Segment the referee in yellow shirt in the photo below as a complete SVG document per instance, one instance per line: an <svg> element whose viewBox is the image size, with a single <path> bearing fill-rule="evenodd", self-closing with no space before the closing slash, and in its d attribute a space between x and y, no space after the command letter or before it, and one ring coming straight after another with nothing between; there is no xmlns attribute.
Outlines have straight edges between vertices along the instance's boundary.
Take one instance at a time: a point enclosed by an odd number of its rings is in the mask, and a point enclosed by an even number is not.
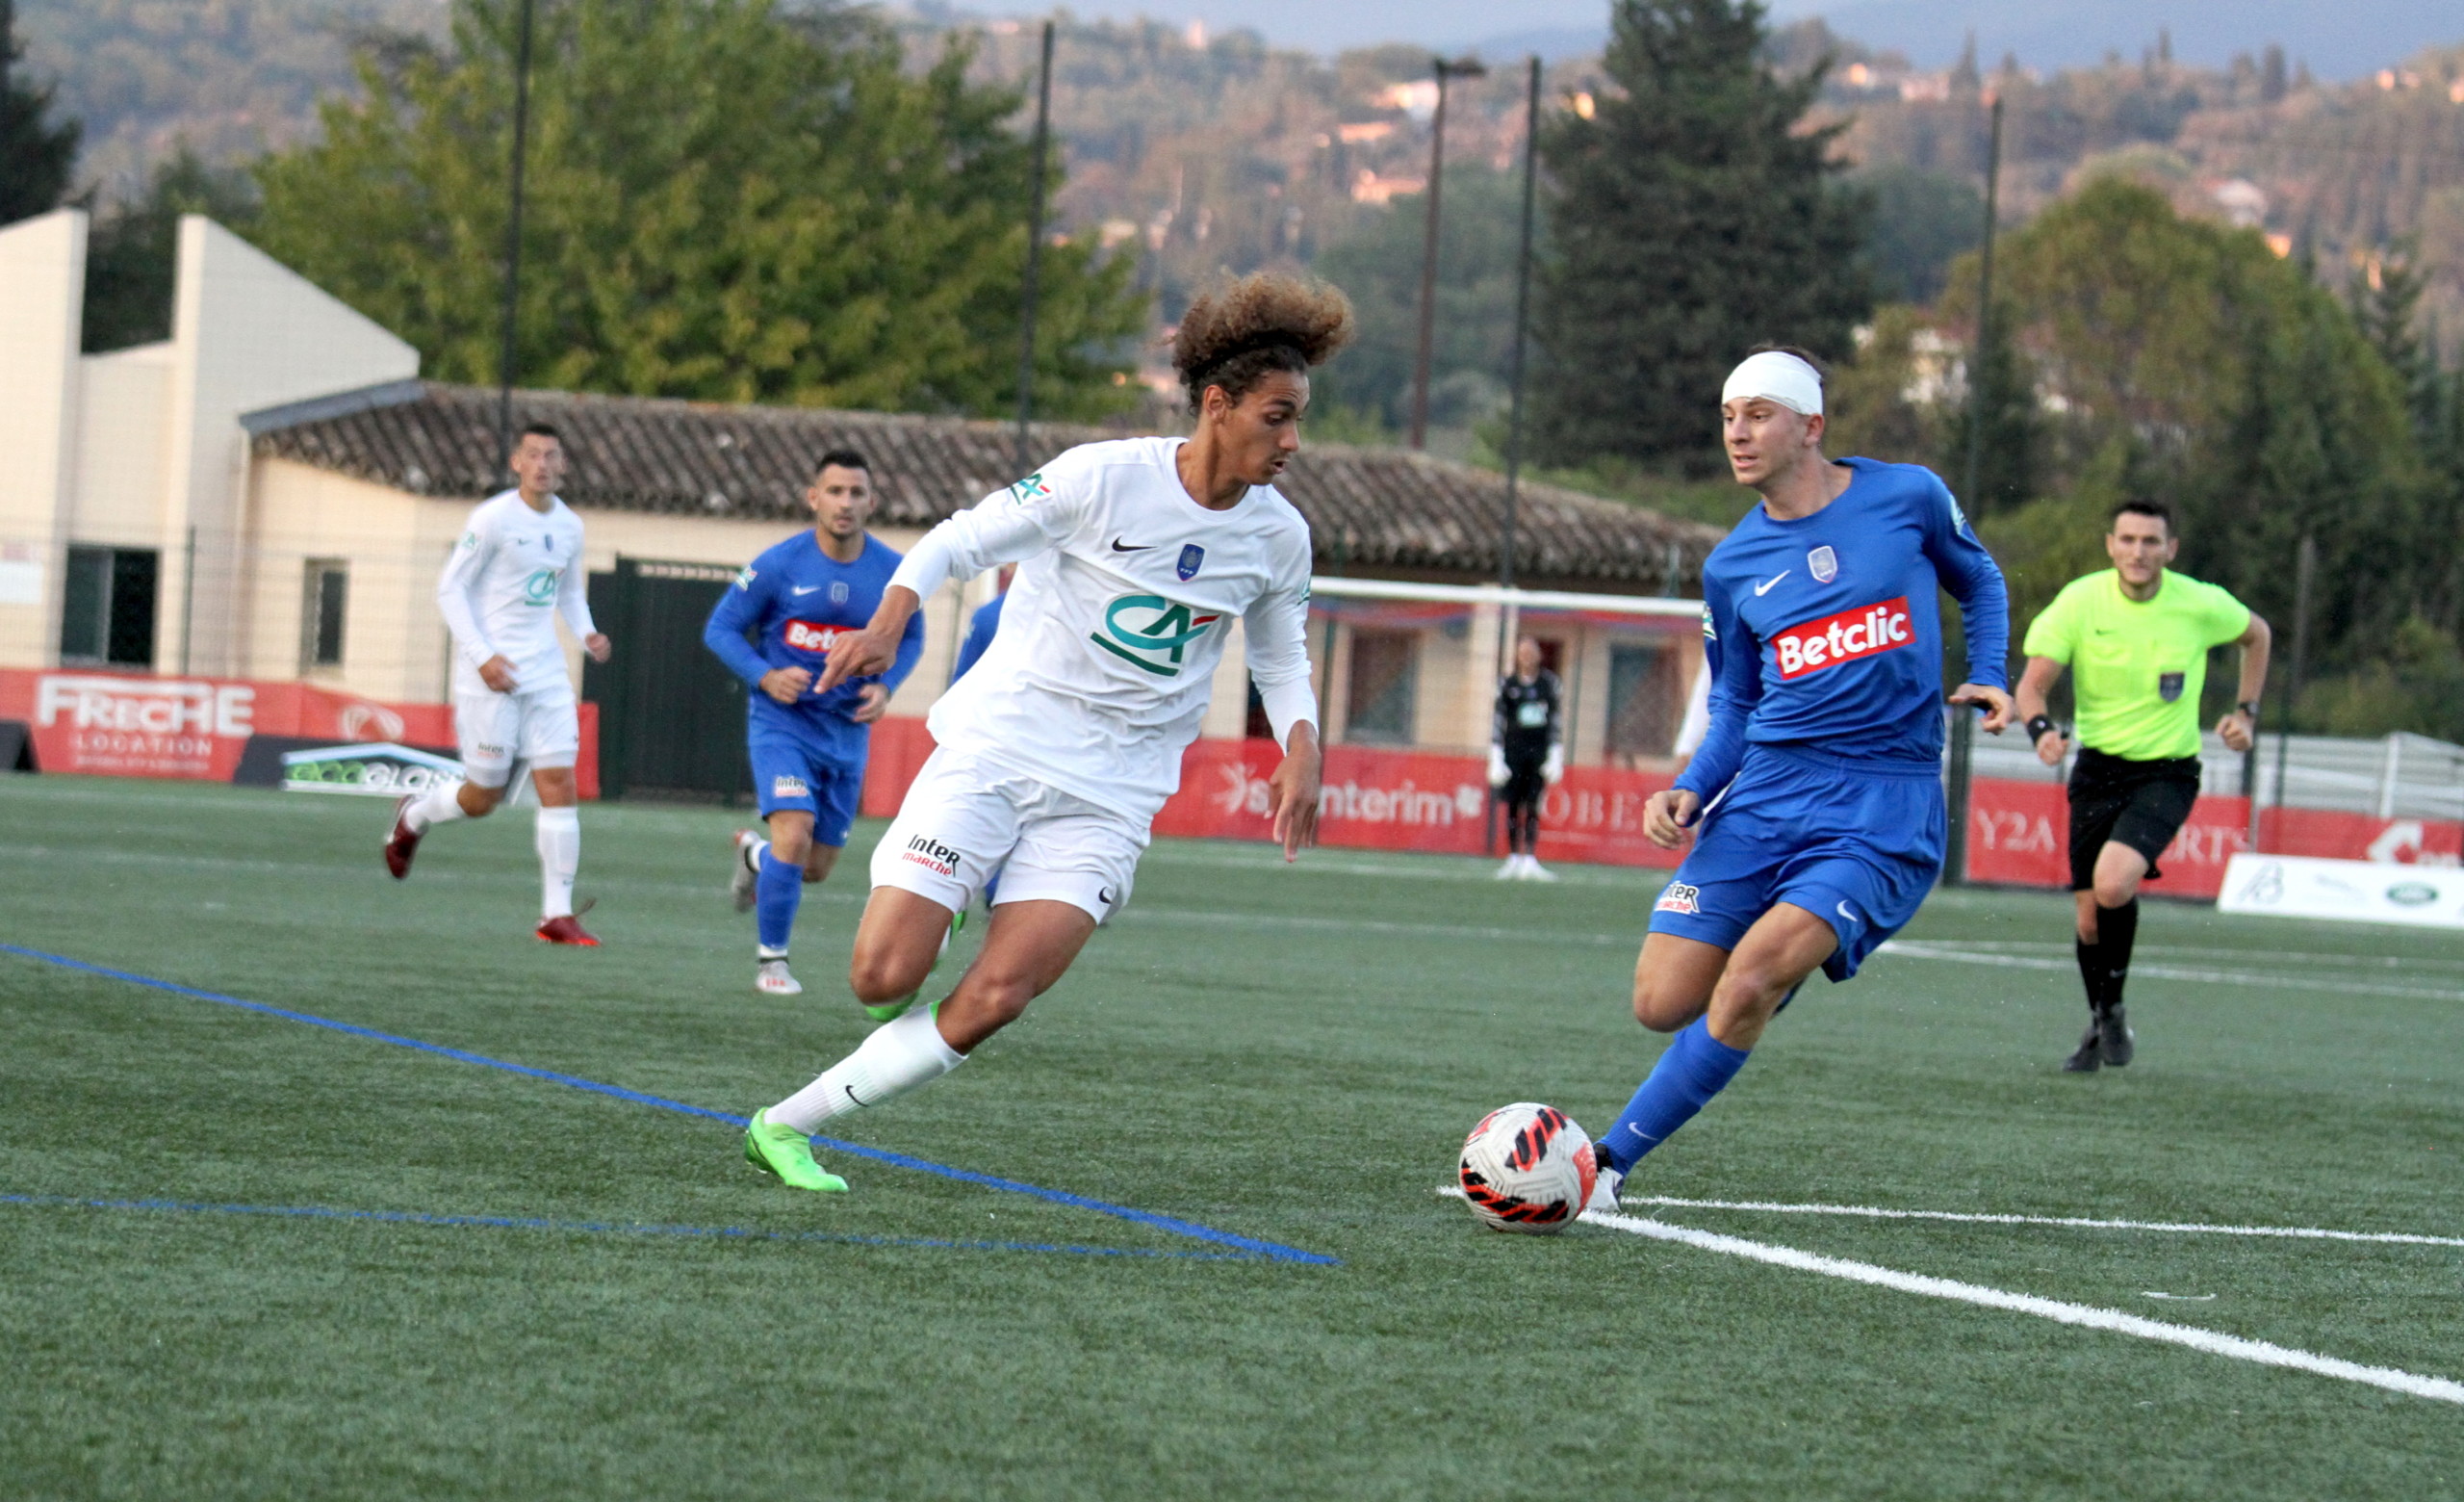
<svg viewBox="0 0 2464 1502"><path fill-rule="evenodd" d="M2198 711L2209 649L2230 642L2243 647L2237 708L2215 727L2228 747L2240 753L2251 747L2272 636L2266 622L2221 588L2168 571L2179 545L2166 505L2132 500L2116 508L2104 545L2116 567L2073 581L2030 626L2023 646L2027 660L2015 699L2041 762L2059 766L2068 742L2046 712L2048 692L2066 666L2072 673L2080 753L2068 785L2070 882L2076 905L2076 953L2092 1021L2065 1070L2083 1073L2131 1062L2134 1039L2124 1017L2123 992L2137 928L2139 889L2191 813L2200 783Z"/></svg>

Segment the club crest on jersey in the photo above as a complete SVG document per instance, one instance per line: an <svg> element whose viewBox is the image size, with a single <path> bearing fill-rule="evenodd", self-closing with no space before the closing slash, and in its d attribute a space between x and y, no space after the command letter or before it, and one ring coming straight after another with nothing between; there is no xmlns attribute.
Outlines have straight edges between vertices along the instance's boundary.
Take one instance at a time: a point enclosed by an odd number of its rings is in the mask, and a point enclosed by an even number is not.
<svg viewBox="0 0 2464 1502"><path fill-rule="evenodd" d="M1188 649L1220 619L1219 614L1194 614L1190 607L1172 602L1157 594L1126 595L1114 600L1104 612L1104 631L1090 635L1097 646L1158 677L1178 677Z"/></svg>
<svg viewBox="0 0 2464 1502"><path fill-rule="evenodd" d="M2186 672L2168 672L2159 675L2159 692L2161 701L2169 704L2178 701L2183 695L2186 686Z"/></svg>
<svg viewBox="0 0 2464 1502"><path fill-rule="evenodd" d="M1014 502L1024 505L1049 496L1053 493L1039 472L1014 482L1010 488L1010 495Z"/></svg>
<svg viewBox="0 0 2464 1502"><path fill-rule="evenodd" d="M847 603L851 593L849 584L844 580L833 582L829 587L829 597L833 604L843 605Z"/></svg>
<svg viewBox="0 0 2464 1502"><path fill-rule="evenodd" d="M1663 892L1655 905L1655 910L1689 915L1699 914L1699 890L1696 886L1673 882Z"/></svg>
<svg viewBox="0 0 2464 1502"><path fill-rule="evenodd" d="M1206 552L1202 546L1189 543L1182 550L1176 564L1176 577L1185 582L1191 580L1200 571Z"/></svg>
<svg viewBox="0 0 2464 1502"><path fill-rule="evenodd" d="M1772 635L1774 658L1784 682L1843 663L1903 647L1915 640L1914 623L1906 596L1800 624Z"/></svg>
<svg viewBox="0 0 2464 1502"><path fill-rule="evenodd" d="M1822 545L1811 550L1808 556L1809 572L1817 583L1829 583L1837 578L1838 566L1835 552L1831 545Z"/></svg>
<svg viewBox="0 0 2464 1502"><path fill-rule="evenodd" d="M827 652L837 637L848 633L851 628L835 625L828 625L791 618L783 628L783 639L785 645L796 650L818 653Z"/></svg>

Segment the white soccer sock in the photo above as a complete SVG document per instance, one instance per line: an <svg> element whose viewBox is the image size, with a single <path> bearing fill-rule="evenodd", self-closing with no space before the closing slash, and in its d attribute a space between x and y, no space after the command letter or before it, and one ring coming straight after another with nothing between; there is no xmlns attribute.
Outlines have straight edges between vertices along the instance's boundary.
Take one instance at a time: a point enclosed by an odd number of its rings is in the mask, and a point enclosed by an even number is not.
<svg viewBox="0 0 2464 1502"><path fill-rule="evenodd" d="M423 834L433 825L462 819L468 816L460 803L458 795L461 785L457 783L440 783L432 787L404 812L403 821L414 835Z"/></svg>
<svg viewBox="0 0 2464 1502"><path fill-rule="evenodd" d="M755 840L740 846L740 859L745 868L757 877L761 869L763 861L772 846L768 840Z"/></svg>
<svg viewBox="0 0 2464 1502"><path fill-rule="evenodd" d="M877 1105L941 1076L964 1059L940 1038L932 1007L918 1007L871 1032L859 1049L799 1091L768 1110L767 1118L809 1135L824 1122L856 1109Z"/></svg>
<svg viewBox="0 0 2464 1502"><path fill-rule="evenodd" d="M578 868L580 843L578 808L542 808L537 811L535 825L535 846L540 860L543 885L542 915L545 919L573 914L572 892Z"/></svg>

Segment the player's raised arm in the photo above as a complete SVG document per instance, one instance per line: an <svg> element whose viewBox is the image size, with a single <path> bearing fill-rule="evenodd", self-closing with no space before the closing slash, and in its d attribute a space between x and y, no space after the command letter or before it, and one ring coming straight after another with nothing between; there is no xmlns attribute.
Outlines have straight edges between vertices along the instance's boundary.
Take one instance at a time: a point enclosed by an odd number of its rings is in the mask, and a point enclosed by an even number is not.
<svg viewBox="0 0 2464 1502"><path fill-rule="evenodd" d="M2007 661L2009 635L2007 584L1998 566L1977 537L1947 487L1937 486L1939 503L1925 531L1925 551L1943 585L1960 606L1968 664L1964 680L1949 696L1949 703L1985 707L1982 728L1996 735L2013 721L2015 711L2010 695Z"/></svg>

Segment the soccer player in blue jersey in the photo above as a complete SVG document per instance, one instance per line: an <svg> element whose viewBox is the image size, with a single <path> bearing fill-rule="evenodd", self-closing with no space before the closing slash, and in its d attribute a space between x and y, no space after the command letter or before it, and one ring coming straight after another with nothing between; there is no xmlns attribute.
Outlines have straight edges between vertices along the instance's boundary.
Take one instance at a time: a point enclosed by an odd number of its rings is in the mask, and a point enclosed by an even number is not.
<svg viewBox="0 0 2464 1502"><path fill-rule="evenodd" d="M902 556L865 532L876 503L867 461L850 450L824 453L805 496L816 525L767 550L743 570L713 609L704 632L705 644L749 686L748 750L759 810L770 830L768 841L749 829L737 833L732 885L739 911L751 906L757 916L757 989L788 996L802 991L788 968L789 940L804 884L825 880L849 837L865 772L870 728L921 656L922 615L910 617L893 662L877 676L847 680L824 694L812 691L833 641L869 622Z"/></svg>
<svg viewBox="0 0 2464 1502"><path fill-rule="evenodd" d="M1769 1022L1817 967L1837 983L1913 915L1940 871L1947 820L1940 783L1942 648L1935 590L1945 588L1961 607L1969 671L1949 702L1985 710L1984 728L1998 734L2015 712L2007 687L2007 594L2002 577L1939 478L1922 467L1823 455L1825 418L1820 370L1801 350L1756 351L1726 381L1720 413L1733 477L1763 499L1705 560L1704 588L1709 722L1703 745L1674 786L1645 805L1646 835L1666 849L1695 843L1657 903L1636 968L1632 1010L1644 1027L1678 1034L1597 1149L1601 1170L1591 1207L1614 1210L1619 1181L1734 1076Z"/></svg>

